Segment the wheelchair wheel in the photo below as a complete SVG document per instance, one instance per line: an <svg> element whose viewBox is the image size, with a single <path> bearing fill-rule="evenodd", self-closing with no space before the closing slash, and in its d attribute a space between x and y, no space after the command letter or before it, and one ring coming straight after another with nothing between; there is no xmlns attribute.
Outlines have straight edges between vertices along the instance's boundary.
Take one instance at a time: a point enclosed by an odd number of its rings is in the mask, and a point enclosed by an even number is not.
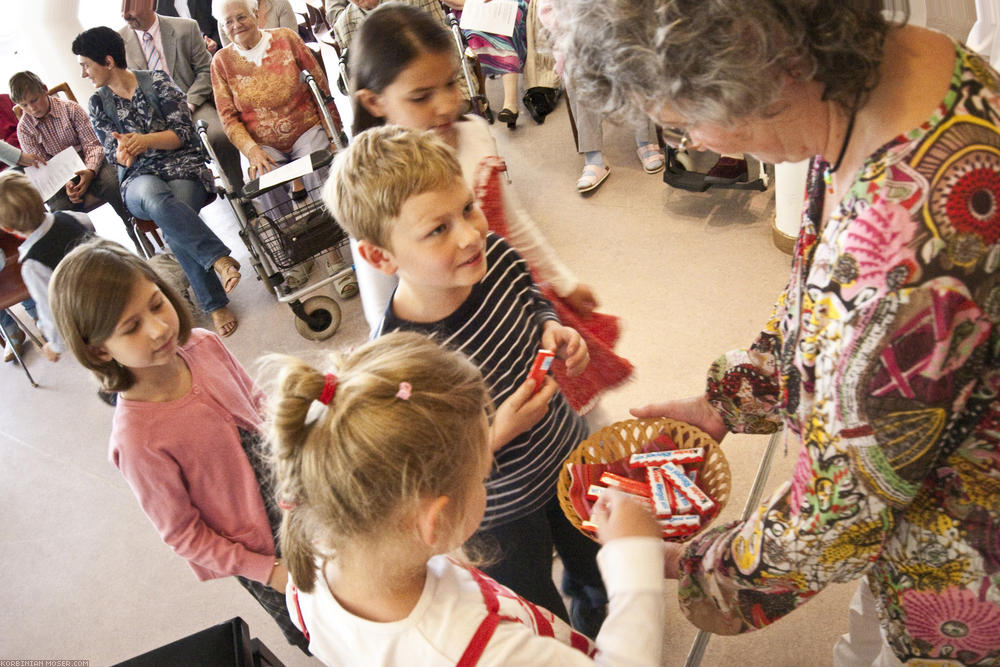
<svg viewBox="0 0 1000 667"><path fill-rule="evenodd" d="M334 299L324 296L313 296L302 302L302 307L308 319L295 316L295 326L298 334L309 340L319 341L327 339L333 335L339 327L341 322L341 309Z"/></svg>

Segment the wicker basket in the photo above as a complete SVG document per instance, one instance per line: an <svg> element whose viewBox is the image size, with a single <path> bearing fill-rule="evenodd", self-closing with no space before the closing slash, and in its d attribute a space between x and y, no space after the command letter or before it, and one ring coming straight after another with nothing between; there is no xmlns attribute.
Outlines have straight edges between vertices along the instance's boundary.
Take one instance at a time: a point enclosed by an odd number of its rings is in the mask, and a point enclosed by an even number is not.
<svg viewBox="0 0 1000 667"><path fill-rule="evenodd" d="M705 447L705 457L698 479L698 485L716 502L716 508L710 516L704 518L700 532L722 511L728 501L731 489L731 475L729 465L718 443L698 428L686 423L667 418L654 419L633 419L617 422L601 429L579 444L567 459L560 473L558 484L558 496L563 512L575 527L589 537L596 540L594 535L581 529L581 519L572 505L569 495L571 480L567 464L610 463L638 452L663 430L679 448ZM696 533L665 539L681 542L692 538Z"/></svg>

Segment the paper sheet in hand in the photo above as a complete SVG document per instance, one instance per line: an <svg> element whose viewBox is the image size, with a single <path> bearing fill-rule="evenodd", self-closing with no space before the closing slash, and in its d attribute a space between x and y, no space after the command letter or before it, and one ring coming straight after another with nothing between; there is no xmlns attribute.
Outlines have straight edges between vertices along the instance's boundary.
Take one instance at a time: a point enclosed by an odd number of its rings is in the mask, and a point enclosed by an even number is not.
<svg viewBox="0 0 1000 667"><path fill-rule="evenodd" d="M305 156L280 167L267 172L260 176L259 181L259 189L262 190L294 179L312 172L311 156Z"/></svg>
<svg viewBox="0 0 1000 667"><path fill-rule="evenodd" d="M46 201L62 189L78 172L87 168L73 147L67 147L47 161L45 165L38 167L25 167L25 174L40 193L44 202Z"/></svg>
<svg viewBox="0 0 1000 667"><path fill-rule="evenodd" d="M459 27L465 30L475 30L499 35L512 36L518 6L516 0L492 0L488 3L481 0L467 0L463 8Z"/></svg>

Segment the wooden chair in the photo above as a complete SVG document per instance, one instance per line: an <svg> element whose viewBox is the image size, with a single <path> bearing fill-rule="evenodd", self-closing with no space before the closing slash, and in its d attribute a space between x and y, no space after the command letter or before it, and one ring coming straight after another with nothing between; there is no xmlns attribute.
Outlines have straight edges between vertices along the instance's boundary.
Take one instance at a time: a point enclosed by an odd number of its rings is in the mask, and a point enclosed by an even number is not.
<svg viewBox="0 0 1000 667"><path fill-rule="evenodd" d="M3 269L0 273L0 310L8 313L22 332L40 349L43 345L30 329L12 312L11 308L29 297L28 291L21 277L20 265L18 261L18 248L23 240L0 230L0 246L5 258L5 264ZM33 387L38 387L13 343L8 337L5 331L0 326L0 337L5 345L10 344L14 350L15 357Z"/></svg>

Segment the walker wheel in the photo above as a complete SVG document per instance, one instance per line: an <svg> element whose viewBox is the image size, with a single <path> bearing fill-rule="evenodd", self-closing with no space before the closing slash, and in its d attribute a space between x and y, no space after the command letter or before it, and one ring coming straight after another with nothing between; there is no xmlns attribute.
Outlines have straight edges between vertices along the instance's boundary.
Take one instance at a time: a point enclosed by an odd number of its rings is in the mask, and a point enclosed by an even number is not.
<svg viewBox="0 0 1000 667"><path fill-rule="evenodd" d="M298 334L309 340L319 341L327 339L333 335L338 329L342 319L340 307L336 301L326 296L312 296L302 303L303 308L312 321L296 317L295 326Z"/></svg>

